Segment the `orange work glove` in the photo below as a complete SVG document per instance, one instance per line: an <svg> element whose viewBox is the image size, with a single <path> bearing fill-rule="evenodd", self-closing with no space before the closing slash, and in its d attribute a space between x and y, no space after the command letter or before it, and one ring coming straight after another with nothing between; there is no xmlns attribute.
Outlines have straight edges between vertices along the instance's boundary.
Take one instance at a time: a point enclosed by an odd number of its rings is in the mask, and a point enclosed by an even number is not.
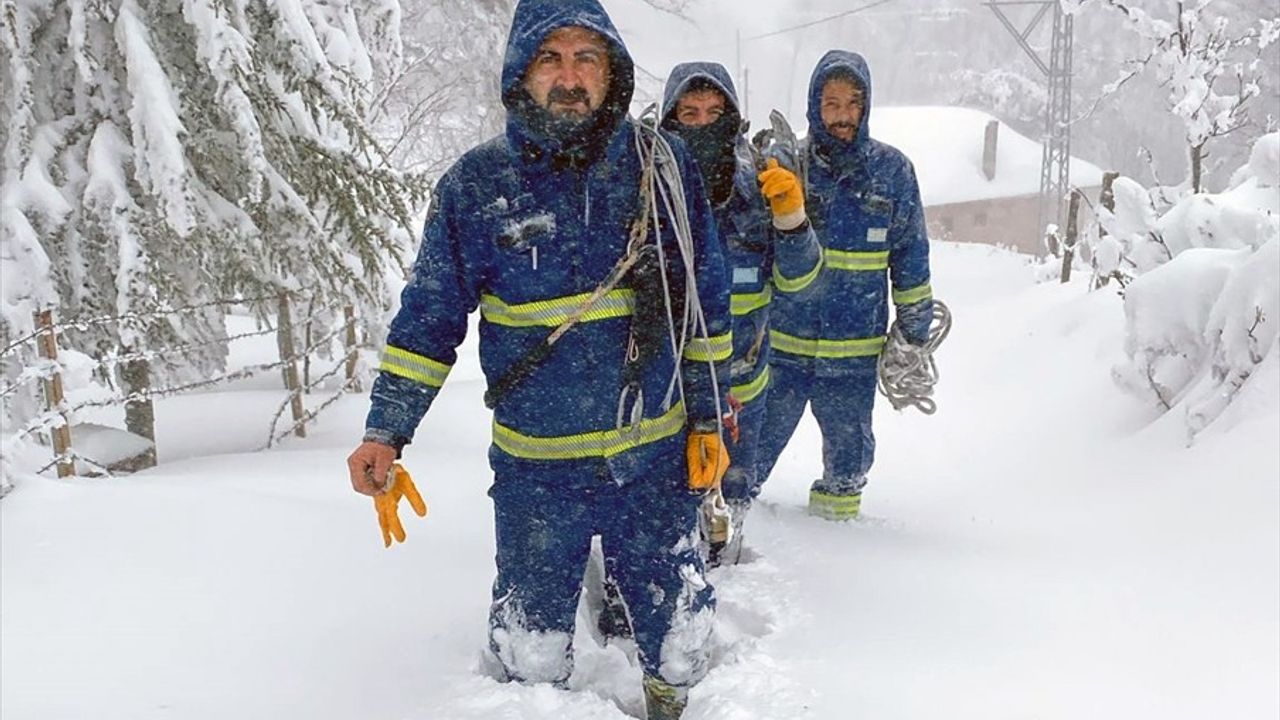
<svg viewBox="0 0 1280 720"><path fill-rule="evenodd" d="M410 506L419 517L426 517L427 507L407 471L398 463L393 465L391 477L385 490L373 498L385 547L391 547L393 537L398 542L405 542L406 534L398 515L398 504L401 497L407 498Z"/></svg>
<svg viewBox="0 0 1280 720"><path fill-rule="evenodd" d="M762 194L769 202L775 226L782 230L789 230L800 226L806 218L802 184L795 174L779 165L776 159L767 160L766 169L758 174Z"/></svg>
<svg viewBox="0 0 1280 720"><path fill-rule="evenodd" d="M719 485L730 464L729 453L722 442L719 432L692 432L688 435L686 449L689 477L689 489L704 491Z"/></svg>

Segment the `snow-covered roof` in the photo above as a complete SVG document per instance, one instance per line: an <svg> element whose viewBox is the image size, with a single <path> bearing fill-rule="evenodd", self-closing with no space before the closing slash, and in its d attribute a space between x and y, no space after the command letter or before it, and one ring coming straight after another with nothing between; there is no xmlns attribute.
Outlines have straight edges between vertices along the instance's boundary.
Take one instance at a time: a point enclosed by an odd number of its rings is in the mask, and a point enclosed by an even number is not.
<svg viewBox="0 0 1280 720"><path fill-rule="evenodd" d="M996 198L1039 194L1042 149L1039 143L1019 134L1001 121L998 136L995 178L990 180L981 172L986 124L995 117L975 109L940 106L905 106L901 107L873 107L870 123L872 137L894 146L906 154L915 166L925 206L931 206ZM1095 187L1101 185L1103 171L1094 164L1072 157L1069 180L1076 187Z"/></svg>

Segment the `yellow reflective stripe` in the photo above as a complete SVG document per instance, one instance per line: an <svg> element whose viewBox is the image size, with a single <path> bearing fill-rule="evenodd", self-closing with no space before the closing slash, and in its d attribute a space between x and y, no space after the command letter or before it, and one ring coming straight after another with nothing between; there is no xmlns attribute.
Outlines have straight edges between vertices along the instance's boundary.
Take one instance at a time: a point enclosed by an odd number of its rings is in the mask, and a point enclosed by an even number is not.
<svg viewBox="0 0 1280 720"><path fill-rule="evenodd" d="M828 268L839 270L854 271L872 271L888 269L889 251L872 251L862 252L833 250L829 249L825 251L825 260Z"/></svg>
<svg viewBox="0 0 1280 720"><path fill-rule="evenodd" d="M894 304L904 305L917 303L932 298L932 291L929 282L919 286L900 291L895 290L892 294Z"/></svg>
<svg viewBox="0 0 1280 720"><path fill-rule="evenodd" d="M834 359L878 356L886 343L886 336L840 340L812 339L796 337L773 329L771 335L772 349L782 352L808 357Z"/></svg>
<svg viewBox="0 0 1280 720"><path fill-rule="evenodd" d="M516 457L538 460L562 460L610 457L625 451L675 435L684 428L685 416L683 403L678 403L661 417L641 420L637 426L565 436L539 437L522 434L495 421L493 425L493 443L505 452Z"/></svg>
<svg viewBox="0 0 1280 720"><path fill-rule="evenodd" d="M805 289L818 277L822 269L824 261L821 255L810 272L801 277L792 279L784 277L775 262L773 270L773 282L781 292L795 293Z"/></svg>
<svg viewBox="0 0 1280 720"><path fill-rule="evenodd" d="M809 499L810 511L830 519L843 520L855 519L860 513L860 506L861 494L842 496L834 495L811 489Z"/></svg>
<svg viewBox="0 0 1280 720"><path fill-rule="evenodd" d="M386 372L419 382L435 388L442 387L452 367L439 362L397 347L388 345L383 352L379 369Z"/></svg>
<svg viewBox="0 0 1280 720"><path fill-rule="evenodd" d="M683 358L692 361L721 361L729 359L732 354L732 332L706 339L702 338L694 338L687 343L683 351Z"/></svg>
<svg viewBox="0 0 1280 720"><path fill-rule="evenodd" d="M735 317L749 314L768 305L772 298L772 287L767 284L761 292L746 294L732 294L731 299L731 312Z"/></svg>
<svg viewBox="0 0 1280 720"><path fill-rule="evenodd" d="M564 323L592 294L584 293L577 295L510 305L493 295L488 294L481 296L480 309L484 319L495 324L512 327L555 327ZM630 316L634 307L634 295L630 289L618 289L607 293L579 318L579 322L585 322Z"/></svg>
<svg viewBox="0 0 1280 720"><path fill-rule="evenodd" d="M770 381L770 370L768 366L754 379L745 384L731 387L731 392L735 398L744 405L749 403L758 397L768 385Z"/></svg>

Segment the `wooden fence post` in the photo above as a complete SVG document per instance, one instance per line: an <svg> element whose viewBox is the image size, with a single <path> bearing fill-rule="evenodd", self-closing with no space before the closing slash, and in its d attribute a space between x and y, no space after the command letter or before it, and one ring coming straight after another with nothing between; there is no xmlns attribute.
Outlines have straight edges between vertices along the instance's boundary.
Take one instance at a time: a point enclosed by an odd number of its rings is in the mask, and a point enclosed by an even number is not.
<svg viewBox="0 0 1280 720"><path fill-rule="evenodd" d="M277 326L277 338L281 360L284 364L283 369L285 385L290 394L291 411L294 421L294 434L298 437L306 437L305 427L302 423L304 411L295 352L295 347L289 301L287 293L281 293L279 298Z"/></svg>
<svg viewBox="0 0 1280 720"><path fill-rule="evenodd" d="M1066 233L1063 245L1061 276L1061 283L1068 283L1070 279L1075 247L1078 241L1078 218L1081 196L1079 190L1073 190L1070 199Z"/></svg>
<svg viewBox="0 0 1280 720"><path fill-rule="evenodd" d="M356 392L362 392L361 383L356 375L358 360L358 351L357 336L354 307L348 304L344 309L346 363L345 367L346 387L350 390Z"/></svg>
<svg viewBox="0 0 1280 720"><path fill-rule="evenodd" d="M57 462L57 474L60 479L75 475L74 461L67 456L71 446L71 437L69 420L62 414L63 424L51 430L53 447ZM51 310L45 310L34 313L36 327L42 330L37 342L40 356L51 362L57 362L57 345ZM43 385L47 410L61 414L64 396L61 374L56 370L52 375L43 380Z"/></svg>

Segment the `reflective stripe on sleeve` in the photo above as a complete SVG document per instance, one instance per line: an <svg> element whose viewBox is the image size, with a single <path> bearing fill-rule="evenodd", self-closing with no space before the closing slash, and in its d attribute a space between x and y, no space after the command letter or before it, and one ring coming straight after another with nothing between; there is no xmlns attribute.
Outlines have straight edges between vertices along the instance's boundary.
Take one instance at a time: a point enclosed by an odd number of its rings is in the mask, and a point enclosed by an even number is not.
<svg viewBox="0 0 1280 720"><path fill-rule="evenodd" d="M442 387L451 369L451 366L395 346L387 345L384 350L381 359L379 370L422 383L431 387L438 388Z"/></svg>

